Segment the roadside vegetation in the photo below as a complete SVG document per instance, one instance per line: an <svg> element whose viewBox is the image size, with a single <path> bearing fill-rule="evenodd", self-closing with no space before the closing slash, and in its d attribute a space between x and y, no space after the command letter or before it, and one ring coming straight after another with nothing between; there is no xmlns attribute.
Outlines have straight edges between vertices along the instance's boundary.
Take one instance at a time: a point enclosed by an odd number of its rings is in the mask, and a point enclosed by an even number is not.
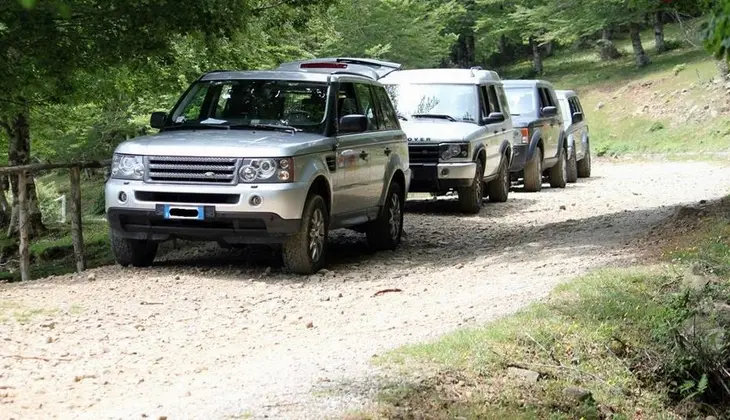
<svg viewBox="0 0 730 420"><path fill-rule="evenodd" d="M378 357L375 362L398 377L381 390L378 403L371 411L353 414L350 418L451 419L455 418L596 419L725 417L730 411L730 299L730 197L721 202L679 210L676 221L655 234L662 245L656 252L645 256L647 263L624 269L601 270L559 287L546 300L483 327L457 331L433 342L407 346Z"/></svg>

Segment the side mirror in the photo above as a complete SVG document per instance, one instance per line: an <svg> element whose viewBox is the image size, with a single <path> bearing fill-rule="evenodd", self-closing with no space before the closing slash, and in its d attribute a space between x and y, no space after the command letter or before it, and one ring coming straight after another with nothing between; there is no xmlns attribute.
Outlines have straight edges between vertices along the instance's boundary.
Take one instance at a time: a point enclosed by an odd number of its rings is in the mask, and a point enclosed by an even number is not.
<svg viewBox="0 0 730 420"><path fill-rule="evenodd" d="M493 124L497 123L504 122L506 117L503 113L499 112L491 112L487 117L483 119L484 124Z"/></svg>
<svg viewBox="0 0 730 420"><path fill-rule="evenodd" d="M542 109L542 115L546 117L553 117L553 116L557 115L557 107L553 106L548 106L543 108Z"/></svg>
<svg viewBox="0 0 730 420"><path fill-rule="evenodd" d="M341 134L360 133L366 131L368 127L368 120L365 115L357 114L350 114L342 117L339 121L339 127L338 132Z"/></svg>
<svg viewBox="0 0 730 420"><path fill-rule="evenodd" d="M150 123L151 127L157 129L162 129L165 125L166 120L168 115L164 112L155 112L151 114Z"/></svg>
<svg viewBox="0 0 730 420"><path fill-rule="evenodd" d="M572 118L574 122L578 122L583 120L583 113L579 111L573 113Z"/></svg>

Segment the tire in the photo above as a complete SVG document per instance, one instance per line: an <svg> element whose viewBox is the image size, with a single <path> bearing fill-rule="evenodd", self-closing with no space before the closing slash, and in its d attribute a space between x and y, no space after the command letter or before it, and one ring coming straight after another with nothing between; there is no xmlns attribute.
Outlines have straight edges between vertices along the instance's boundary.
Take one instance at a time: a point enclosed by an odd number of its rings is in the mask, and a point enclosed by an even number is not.
<svg viewBox="0 0 730 420"><path fill-rule="evenodd" d="M551 167L549 173L549 183L552 188L565 188L567 183L567 152L565 148L561 147L559 152L559 156L558 163Z"/></svg>
<svg viewBox="0 0 730 420"><path fill-rule="evenodd" d="M587 145L585 154L584 158L577 162L577 174L579 178L589 178L591 175L591 158L590 145Z"/></svg>
<svg viewBox="0 0 730 420"><path fill-rule="evenodd" d="M542 188L542 164L543 156L541 148L536 148L532 159L527 162L524 171L524 190L527 192L539 192Z"/></svg>
<svg viewBox="0 0 730 420"><path fill-rule="evenodd" d="M329 214L324 200L319 194L312 194L307 198L302 216L300 230L283 244L282 253L284 265L291 273L307 275L318 272L325 265L327 250L327 240L329 229Z"/></svg>
<svg viewBox="0 0 730 420"><path fill-rule="evenodd" d="M117 264L126 267L130 265L134 267L148 267L152 265L156 256L158 248L158 243L144 240L127 239L120 236L113 230L110 233L111 248L113 256Z"/></svg>
<svg viewBox="0 0 730 420"><path fill-rule="evenodd" d="M506 202L510 191L511 179L508 167L507 166L507 157L503 156L502 162L500 164L499 173L497 178L488 183L487 187L489 199L492 202Z"/></svg>
<svg viewBox="0 0 730 420"><path fill-rule="evenodd" d="M566 181L569 183L573 183L577 182L578 174L577 168L576 153L574 149L569 158L567 164L567 176Z"/></svg>
<svg viewBox="0 0 730 420"><path fill-rule="evenodd" d="M482 162L478 158L475 175L471 186L458 189L458 196L461 210L466 213L473 214L478 214L482 208L483 200L483 174L484 170Z"/></svg>
<svg viewBox="0 0 730 420"><path fill-rule="evenodd" d="M376 251L395 250L400 243L403 231L403 217L404 195L401 187L397 182L392 182L389 187L385 202L377 219L369 224L366 234L368 243L371 248Z"/></svg>

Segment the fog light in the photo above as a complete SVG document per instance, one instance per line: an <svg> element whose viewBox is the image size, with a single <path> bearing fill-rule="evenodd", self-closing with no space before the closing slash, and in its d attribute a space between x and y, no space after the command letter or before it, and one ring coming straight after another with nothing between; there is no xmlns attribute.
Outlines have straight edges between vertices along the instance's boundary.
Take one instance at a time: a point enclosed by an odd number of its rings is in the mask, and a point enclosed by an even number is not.
<svg viewBox="0 0 730 420"><path fill-rule="evenodd" d="M441 176L445 177L449 175L449 169L447 168L443 168L441 172Z"/></svg>
<svg viewBox="0 0 730 420"><path fill-rule="evenodd" d="M249 199L249 204L252 206L257 206L261 205L263 200L262 199L259 195L252 195Z"/></svg>
<svg viewBox="0 0 730 420"><path fill-rule="evenodd" d="M126 202L128 198L126 193L122 191L123 192L119 192L118 197L119 202L122 203L126 203Z"/></svg>

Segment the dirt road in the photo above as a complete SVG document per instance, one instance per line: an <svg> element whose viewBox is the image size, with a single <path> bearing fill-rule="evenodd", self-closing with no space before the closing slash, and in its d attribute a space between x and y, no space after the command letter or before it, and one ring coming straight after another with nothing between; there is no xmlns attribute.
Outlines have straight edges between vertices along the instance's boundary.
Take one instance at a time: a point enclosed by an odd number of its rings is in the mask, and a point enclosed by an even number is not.
<svg viewBox="0 0 730 420"><path fill-rule="evenodd" d="M461 326L474 325L499 317L546 295L556 284L596 267L631 262L644 235L674 214L675 206L715 199L730 193L730 167L703 163L662 162L621 164L602 162L595 167L595 177L561 190L546 189L537 194L515 192L506 204L488 204L479 216L459 215L453 202L409 202L403 248L393 253L367 254L364 238L350 233L332 235L331 271L307 278L283 275L265 253L247 255L210 246L196 251L173 251L161 265L145 270L108 267L78 277L68 276L0 287L0 418L197 418L319 418L359 407L372 396L379 373L369 362L373 355L402 344L430 339ZM391 288L403 290L374 297L377 291Z"/></svg>

